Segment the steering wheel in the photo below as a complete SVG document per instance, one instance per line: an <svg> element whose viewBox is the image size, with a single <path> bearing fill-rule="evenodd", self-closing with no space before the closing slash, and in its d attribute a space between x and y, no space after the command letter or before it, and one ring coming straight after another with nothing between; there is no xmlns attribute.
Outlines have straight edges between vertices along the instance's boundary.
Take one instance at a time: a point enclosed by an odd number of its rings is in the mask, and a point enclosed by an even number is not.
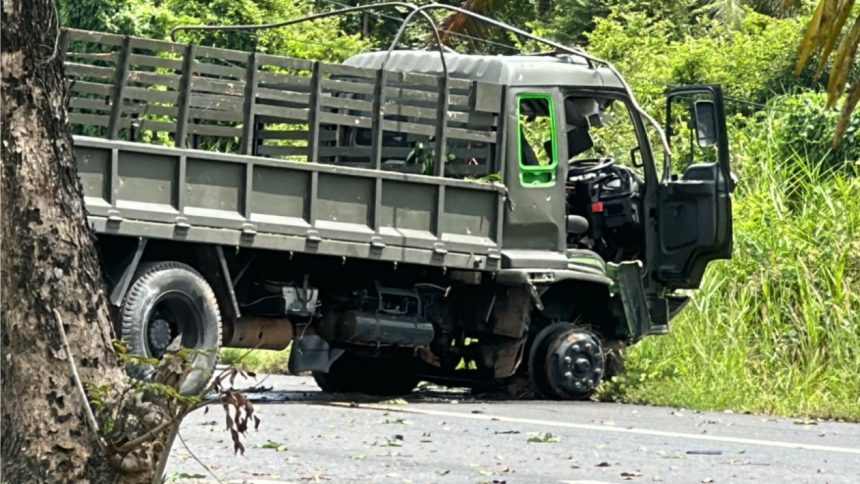
<svg viewBox="0 0 860 484"><path fill-rule="evenodd" d="M600 172L614 165L616 161L610 157L604 157L602 158L596 158L579 160L569 166L568 171L568 176L580 176L588 174Z"/></svg>

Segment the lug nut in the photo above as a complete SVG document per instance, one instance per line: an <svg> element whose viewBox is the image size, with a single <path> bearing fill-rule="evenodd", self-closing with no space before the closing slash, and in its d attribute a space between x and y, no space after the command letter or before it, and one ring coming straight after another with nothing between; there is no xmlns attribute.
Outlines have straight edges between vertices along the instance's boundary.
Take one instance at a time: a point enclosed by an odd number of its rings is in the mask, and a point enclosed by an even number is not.
<svg viewBox="0 0 860 484"><path fill-rule="evenodd" d="M585 342L585 349L587 350L591 350L592 346L592 344L587 342L586 344Z"/></svg>
<svg viewBox="0 0 860 484"><path fill-rule="evenodd" d="M595 368L594 371L595 374L598 375L602 374L602 369L600 368Z"/></svg>
<svg viewBox="0 0 860 484"><path fill-rule="evenodd" d="M575 352L579 352L581 350L579 345L578 344L574 344L572 347L572 351Z"/></svg>
<svg viewBox="0 0 860 484"><path fill-rule="evenodd" d="M573 376L572 372L568 371L564 373L564 377L568 379L572 378Z"/></svg>
<svg viewBox="0 0 860 484"><path fill-rule="evenodd" d="M570 364L572 362L572 358L569 356L565 356L563 360L566 364Z"/></svg>

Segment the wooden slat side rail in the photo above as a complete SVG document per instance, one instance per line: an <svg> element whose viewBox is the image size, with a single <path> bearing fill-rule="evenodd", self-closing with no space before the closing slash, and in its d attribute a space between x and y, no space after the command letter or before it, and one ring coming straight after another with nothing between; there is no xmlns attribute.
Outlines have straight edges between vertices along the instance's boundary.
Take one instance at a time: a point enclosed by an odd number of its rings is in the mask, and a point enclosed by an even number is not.
<svg viewBox="0 0 860 484"><path fill-rule="evenodd" d="M468 80L405 72L386 71L264 54L65 29L63 43L70 96L70 120L79 134L137 141L144 135L155 143L172 142L176 148L189 148L317 162L360 166L413 173L429 170L436 176L467 176L501 170L502 148L498 143L503 125L501 86Z"/></svg>
<svg viewBox="0 0 860 484"><path fill-rule="evenodd" d="M183 54L182 74L182 78L179 96L179 104L177 120L177 125L174 142L176 147L181 148L187 147L188 124L191 102L191 77L195 54L195 46L191 44L187 45Z"/></svg>
<svg viewBox="0 0 860 484"><path fill-rule="evenodd" d="M108 124L108 133L107 135L109 139L117 139L119 131L119 125L122 114L123 98L123 94L128 77L130 60L131 42L130 36L123 39L122 47L114 80L114 87L112 95L112 107Z"/></svg>
<svg viewBox="0 0 860 484"><path fill-rule="evenodd" d="M245 84L244 101L242 120L242 142L240 152L243 154L251 154L254 146L256 94L257 88L258 58L256 53L251 53L248 57L244 80Z"/></svg>

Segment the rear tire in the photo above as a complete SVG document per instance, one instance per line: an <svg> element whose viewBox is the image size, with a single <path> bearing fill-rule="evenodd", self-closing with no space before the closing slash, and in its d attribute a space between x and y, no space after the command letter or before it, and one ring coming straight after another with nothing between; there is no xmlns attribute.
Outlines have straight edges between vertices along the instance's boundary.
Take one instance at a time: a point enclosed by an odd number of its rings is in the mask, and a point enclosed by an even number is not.
<svg viewBox="0 0 860 484"><path fill-rule="evenodd" d="M392 396L405 395L411 393L418 383L417 368L414 359L380 358L357 356L347 352L334 362L327 373L319 372L313 372L314 379L320 388L326 393L363 393L376 396Z"/></svg>
<svg viewBox="0 0 860 484"><path fill-rule="evenodd" d="M179 262L168 261L143 264L140 269L124 300L121 311L121 336L132 354L161 359L171 342L181 336L181 347L207 351L192 356L193 368L180 385L180 394L199 394L211 379L217 359L217 351L221 342L221 322L219 308L213 291L204 278L194 268ZM135 378L144 378L152 373L153 367L136 365L129 368L129 373Z"/></svg>

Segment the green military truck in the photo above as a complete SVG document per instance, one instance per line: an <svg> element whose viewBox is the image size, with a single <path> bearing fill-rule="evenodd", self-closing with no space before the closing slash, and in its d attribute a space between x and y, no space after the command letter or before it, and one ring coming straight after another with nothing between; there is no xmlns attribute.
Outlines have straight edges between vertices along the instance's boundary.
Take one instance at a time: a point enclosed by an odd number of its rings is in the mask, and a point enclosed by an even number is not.
<svg viewBox="0 0 860 484"><path fill-rule="evenodd" d="M312 372L323 391L408 394L420 379L455 386L488 387L526 378L540 397L586 399L612 370L617 350L648 335L664 333L711 261L730 257L732 244L729 155L721 90L715 86L682 87L668 91L665 132L640 108L623 78L606 62L482 17L479 18L550 47L551 51L511 56L470 55L449 50L395 50L362 54L338 64L69 29L60 37L69 89L69 114L90 223L97 233L111 302L119 308L118 332L134 353L158 358L177 344L199 350L183 391L199 391L214 367L219 347L281 349L292 343L289 365L292 372ZM432 8L396 3L411 9L405 24Z"/></svg>

